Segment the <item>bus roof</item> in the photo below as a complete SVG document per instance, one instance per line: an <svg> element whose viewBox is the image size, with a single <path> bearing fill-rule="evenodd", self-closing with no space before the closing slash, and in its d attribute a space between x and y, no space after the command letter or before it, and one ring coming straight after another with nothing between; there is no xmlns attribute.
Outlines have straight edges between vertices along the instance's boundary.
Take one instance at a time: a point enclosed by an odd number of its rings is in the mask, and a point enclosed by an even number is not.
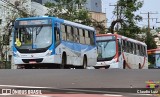
<svg viewBox="0 0 160 97"><path fill-rule="evenodd" d="M96 30L92 27L88 26L77 23L66 20L64 20L65 25L66 24L70 24L69 25L78 27L90 30Z"/></svg>
<svg viewBox="0 0 160 97"><path fill-rule="evenodd" d="M160 48L156 48L158 49L151 49L147 50L147 52L151 52L160 51Z"/></svg>
<svg viewBox="0 0 160 97"><path fill-rule="evenodd" d="M67 25L75 26L79 28L82 28L94 31L96 30L92 27L88 26L78 23L73 22L59 18L55 17L50 17L44 16L46 17L41 16L43 17L33 17L23 18L19 18L15 20L28 20L41 19L54 19L62 23L69 24Z"/></svg>
<svg viewBox="0 0 160 97"><path fill-rule="evenodd" d="M109 36L117 36L119 38L129 41L143 45L147 46L145 43L134 39L130 38L117 34L97 34L96 37Z"/></svg>

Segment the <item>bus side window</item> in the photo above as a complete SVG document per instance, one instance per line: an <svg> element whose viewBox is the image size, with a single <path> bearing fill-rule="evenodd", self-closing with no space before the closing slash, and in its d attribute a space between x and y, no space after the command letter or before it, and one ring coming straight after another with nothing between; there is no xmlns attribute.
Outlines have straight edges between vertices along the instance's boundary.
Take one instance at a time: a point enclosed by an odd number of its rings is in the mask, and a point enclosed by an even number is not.
<svg viewBox="0 0 160 97"><path fill-rule="evenodd" d="M92 45L96 44L94 42L94 32L92 31L91 30L89 34L90 38L90 44Z"/></svg>
<svg viewBox="0 0 160 97"><path fill-rule="evenodd" d="M78 28L74 27L73 28L73 32L74 42L80 43L79 42L79 37L78 32Z"/></svg>
<svg viewBox="0 0 160 97"><path fill-rule="evenodd" d="M137 44L133 43L133 49L134 53L132 53L136 55L136 45Z"/></svg>
<svg viewBox="0 0 160 97"><path fill-rule="evenodd" d="M55 42L56 46L60 43L60 29L59 28L55 26L54 29L55 36L54 34L55 38Z"/></svg>
<svg viewBox="0 0 160 97"><path fill-rule="evenodd" d="M128 43L128 51L130 54L132 50L131 49L131 44L129 40Z"/></svg>
<svg viewBox="0 0 160 97"><path fill-rule="evenodd" d="M131 54L133 54L133 43L131 41L130 44Z"/></svg>
<svg viewBox="0 0 160 97"><path fill-rule="evenodd" d="M127 41L125 39L125 52L128 52L127 45Z"/></svg>
<svg viewBox="0 0 160 97"><path fill-rule="evenodd" d="M129 43L130 42L126 41L126 52L129 53Z"/></svg>
<svg viewBox="0 0 160 97"><path fill-rule="evenodd" d="M143 56L143 52L142 45L140 45L140 55Z"/></svg>
<svg viewBox="0 0 160 97"><path fill-rule="evenodd" d="M134 54L134 51L133 44L134 43L130 42L131 52L131 54Z"/></svg>
<svg viewBox="0 0 160 97"><path fill-rule="evenodd" d="M125 52L125 42L126 41L122 40L122 51Z"/></svg>
<svg viewBox="0 0 160 97"><path fill-rule="evenodd" d="M71 26L67 26L67 40L69 41L73 41L73 28Z"/></svg>
<svg viewBox="0 0 160 97"><path fill-rule="evenodd" d="M80 41L80 43L85 44L85 40L84 33L83 29L79 29Z"/></svg>
<svg viewBox="0 0 160 97"><path fill-rule="evenodd" d="M137 45L137 55L140 55L140 45Z"/></svg>
<svg viewBox="0 0 160 97"><path fill-rule="evenodd" d="M89 31L87 30L85 30L85 38L86 44L88 44L89 46L90 42Z"/></svg>
<svg viewBox="0 0 160 97"><path fill-rule="evenodd" d="M142 52L142 56L144 56L144 50L143 45L141 46Z"/></svg>
<svg viewBox="0 0 160 97"><path fill-rule="evenodd" d="M145 57L146 55L146 54L145 51L146 53L145 47L146 46L143 46L144 54Z"/></svg>
<svg viewBox="0 0 160 97"><path fill-rule="evenodd" d="M142 47L142 56L145 56L145 52L143 44Z"/></svg>
<svg viewBox="0 0 160 97"><path fill-rule="evenodd" d="M144 46L144 53L146 57L147 55L147 53L146 46Z"/></svg>
<svg viewBox="0 0 160 97"><path fill-rule="evenodd" d="M66 29L65 25L61 24L61 28L62 36L62 40L66 40L67 38Z"/></svg>

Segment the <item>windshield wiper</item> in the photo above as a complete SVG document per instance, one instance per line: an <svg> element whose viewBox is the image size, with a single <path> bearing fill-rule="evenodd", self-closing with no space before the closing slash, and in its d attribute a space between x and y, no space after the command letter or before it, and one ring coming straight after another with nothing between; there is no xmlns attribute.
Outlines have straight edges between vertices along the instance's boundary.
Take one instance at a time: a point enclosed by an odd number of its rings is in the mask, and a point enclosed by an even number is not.
<svg viewBox="0 0 160 97"><path fill-rule="evenodd" d="M35 42L37 38L37 37L41 31L43 26L39 27L36 27L36 33Z"/></svg>

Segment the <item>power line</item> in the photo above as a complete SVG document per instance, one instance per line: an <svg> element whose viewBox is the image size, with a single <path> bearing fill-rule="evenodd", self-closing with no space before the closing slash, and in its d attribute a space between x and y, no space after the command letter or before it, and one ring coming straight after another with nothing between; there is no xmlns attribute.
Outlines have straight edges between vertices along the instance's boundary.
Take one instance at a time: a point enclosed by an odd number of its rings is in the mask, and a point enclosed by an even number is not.
<svg viewBox="0 0 160 97"><path fill-rule="evenodd" d="M116 6L116 10L117 20L119 19L119 5L117 4L111 5L113 4L109 4L109 6ZM117 32L119 28L119 27L118 23L117 26Z"/></svg>
<svg viewBox="0 0 160 97"><path fill-rule="evenodd" d="M144 19L148 19L148 33L150 33L150 19L158 19L156 18L150 18L150 14L159 14L157 12L155 13L150 12L144 13L139 12L141 13L139 14L147 14L148 16L148 18L142 18Z"/></svg>

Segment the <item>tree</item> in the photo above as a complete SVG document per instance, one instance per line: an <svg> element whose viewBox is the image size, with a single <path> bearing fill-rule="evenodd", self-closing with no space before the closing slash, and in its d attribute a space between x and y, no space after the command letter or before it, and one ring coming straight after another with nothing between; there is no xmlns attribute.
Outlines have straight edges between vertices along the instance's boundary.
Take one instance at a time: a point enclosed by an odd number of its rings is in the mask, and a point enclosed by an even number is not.
<svg viewBox="0 0 160 97"><path fill-rule="evenodd" d="M141 28L141 33L139 33L136 37L137 40L145 42L147 45L147 49L150 50L148 49L153 49L157 48L156 42L154 40L154 35L152 33L148 32L148 28L144 27Z"/></svg>
<svg viewBox="0 0 160 97"><path fill-rule="evenodd" d="M143 27L141 30L142 32L146 32L146 35L145 40L144 40L147 45L147 49L149 50L150 49L156 49L157 47L156 42L154 40L154 36L155 38L154 33L148 32L148 28Z"/></svg>
<svg viewBox="0 0 160 97"><path fill-rule="evenodd" d="M156 41L155 43L154 38L151 33L147 33L147 38L146 36L145 43L147 44L147 48L148 50L151 49L156 49L157 48Z"/></svg>
<svg viewBox="0 0 160 97"><path fill-rule="evenodd" d="M61 18L75 22L79 22L86 25L90 25L91 23L91 21L89 13L86 9L83 8L83 6L86 2L86 0L55 0L55 3L52 3L48 2L44 5L47 7L48 7L48 13L45 15L52 16L56 17Z"/></svg>
<svg viewBox="0 0 160 97"><path fill-rule="evenodd" d="M3 2L2 8L4 9L2 10L5 10L7 14L5 18L5 22L4 25L5 23L3 30L1 31L5 33L3 34L5 35L1 36L0 43L0 49L1 61L4 61L6 52L8 48L7 45L9 41L8 41L10 37L11 33L8 32L10 32L12 28L11 29L11 25L15 20L17 18L21 17L25 17L34 16L30 14L32 14L32 10L31 12L28 8L27 10L27 0L14 1L16 2L14 4L9 1L3 0L0 1ZM5 48L5 53L4 51Z"/></svg>
<svg viewBox="0 0 160 97"><path fill-rule="evenodd" d="M142 20L142 17L138 15L135 15L135 12L141 8L143 4L143 2L142 1L134 0L119 0L117 3L118 6L117 5L114 12L115 16L117 12L118 14L119 12L118 17L118 18L123 20L122 24L121 22L121 27L118 32L120 34L128 37L135 38L135 35L139 33L140 31L140 26L139 28L136 24L137 22ZM120 7L119 8L118 13L117 11L117 7Z"/></svg>
<svg viewBox="0 0 160 97"><path fill-rule="evenodd" d="M106 29L104 25L102 24L106 21L105 20L101 21L98 22L97 20L93 19L92 18L92 23L91 23L94 28L98 31L97 33L101 34L105 34L106 33Z"/></svg>
<svg viewBox="0 0 160 97"><path fill-rule="evenodd" d="M106 32L106 28L105 27L102 23L104 23L104 21L98 21L91 18L91 15L88 10L87 10L82 6L85 5L86 1L87 0L55 0L55 3L52 3L48 2L44 5L47 7L48 7L48 13L45 15L52 16L65 19L71 21L80 23L85 25L92 26L96 29L100 29L100 32L98 33L104 33Z"/></svg>

